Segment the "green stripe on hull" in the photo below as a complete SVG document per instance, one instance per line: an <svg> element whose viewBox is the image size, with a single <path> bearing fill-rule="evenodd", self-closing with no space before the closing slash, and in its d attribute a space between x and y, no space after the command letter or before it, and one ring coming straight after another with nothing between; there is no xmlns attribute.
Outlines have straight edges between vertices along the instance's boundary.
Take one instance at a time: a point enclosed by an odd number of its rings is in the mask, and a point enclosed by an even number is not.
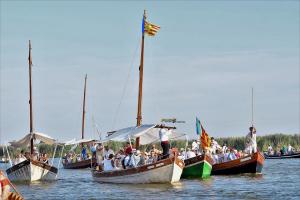
<svg viewBox="0 0 300 200"><path fill-rule="evenodd" d="M212 166L206 161L202 162L201 162L193 164L189 166L184 167L183 172L181 177L184 178L206 178L210 176L211 174Z"/></svg>

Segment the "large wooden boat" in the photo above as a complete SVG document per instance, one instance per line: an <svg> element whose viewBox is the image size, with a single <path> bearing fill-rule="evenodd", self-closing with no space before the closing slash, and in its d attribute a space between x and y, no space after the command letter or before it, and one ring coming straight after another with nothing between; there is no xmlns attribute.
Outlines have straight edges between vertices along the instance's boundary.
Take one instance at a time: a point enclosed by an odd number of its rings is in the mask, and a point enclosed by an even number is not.
<svg viewBox="0 0 300 200"><path fill-rule="evenodd" d="M95 166L97 162L96 158L91 158L87 159L83 159L75 162L67 162L66 158L62 160L63 167L66 169L82 169L86 168L93 167ZM95 141L96 140L88 140L84 139L85 118L85 116L86 111L85 111L86 93L87 75L85 76L84 89L83 101L82 114L82 125L81 136L81 140L72 142L71 143L67 143L64 145L80 145L89 144Z"/></svg>
<svg viewBox="0 0 300 200"><path fill-rule="evenodd" d="M294 152L290 154L280 155L270 155L266 153L264 153L265 160L266 159L283 159L296 158L300 158L300 152Z"/></svg>
<svg viewBox="0 0 300 200"><path fill-rule="evenodd" d="M195 157L187 159L184 160L185 166L181 177L184 178L206 178L210 176L211 174L211 173L213 162L212 158L205 154L203 155L199 155Z"/></svg>
<svg viewBox="0 0 300 200"><path fill-rule="evenodd" d="M92 170L92 176L96 181L114 183L131 183L135 184L142 183L171 183L179 181L184 167L184 162L178 158L176 154L169 157L150 164L127 169L116 170L110 171L101 171L96 168ZM139 69L139 87L138 98L137 121L136 126L131 127L122 129L118 131L111 132L105 139L101 140L101 144L102 143L112 140L113 141L131 141L131 139L135 139L135 148L138 149L140 144L146 145L159 140L159 130L163 127L154 124L146 125L142 124L142 99L143 71L144 41L145 33L152 36L158 31L159 27L152 24L146 22L146 14L144 11L143 19L141 53L141 59Z"/></svg>
<svg viewBox="0 0 300 200"><path fill-rule="evenodd" d="M100 171L93 168L92 173L94 180L101 182L114 183L128 183L135 184L158 183L171 183L178 182L180 179L184 165L183 161L177 158L177 156L173 156L173 157L158 161L152 164L144 165L139 167L112 171Z"/></svg>
<svg viewBox="0 0 300 200"><path fill-rule="evenodd" d="M21 162L12 166L6 170L8 177L11 181L28 181L28 182L40 180L55 180L57 176L58 169L52 165L50 165L41 161L31 159L35 157L34 146L34 141L37 140L41 141L46 144L53 145L55 142L55 140L49 136L41 133L35 132L33 126L33 117L32 104L33 106L32 97L32 84L31 80L32 72L31 43L29 40L29 55L28 59L29 63L29 95L30 117L30 133L20 140L16 141L10 142L11 146L16 147L23 147L29 144L30 150L28 157ZM55 156L55 151L54 154Z"/></svg>
<svg viewBox="0 0 300 200"><path fill-rule="evenodd" d="M240 174L247 173L260 174L262 171L263 166L264 162L264 157L262 153L261 152L257 152L247 156L241 158L222 163L214 164L212 168L212 175L225 175Z"/></svg>

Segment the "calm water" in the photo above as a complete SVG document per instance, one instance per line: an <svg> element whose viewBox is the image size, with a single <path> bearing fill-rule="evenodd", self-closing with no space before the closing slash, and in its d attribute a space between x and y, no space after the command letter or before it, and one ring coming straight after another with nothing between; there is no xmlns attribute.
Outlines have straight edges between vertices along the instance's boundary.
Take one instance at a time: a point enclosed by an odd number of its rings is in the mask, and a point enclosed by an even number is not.
<svg viewBox="0 0 300 200"><path fill-rule="evenodd" d="M181 180L181 182L173 185L169 184L149 184L145 185L109 184L105 184L94 182L91 176L89 169L81 170L67 170L61 169L59 173L59 180L49 183L33 183L29 185L19 184L16 185L18 189L26 199L82 199L184 199L267 199L300 199L300 159L289 159L285 160L266 160L264 166L262 175L250 176L242 176L238 175L232 176L214 176L206 180ZM1 165L1 169L5 169L5 165Z"/></svg>

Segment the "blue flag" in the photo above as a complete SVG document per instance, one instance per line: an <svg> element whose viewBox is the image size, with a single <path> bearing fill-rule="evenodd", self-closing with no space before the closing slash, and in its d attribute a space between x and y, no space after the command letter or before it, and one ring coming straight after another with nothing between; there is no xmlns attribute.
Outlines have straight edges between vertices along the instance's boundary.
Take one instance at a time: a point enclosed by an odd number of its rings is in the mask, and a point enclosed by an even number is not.
<svg viewBox="0 0 300 200"><path fill-rule="evenodd" d="M199 135L201 134L201 125L200 121L196 116L196 134Z"/></svg>
<svg viewBox="0 0 300 200"><path fill-rule="evenodd" d="M145 29L145 24L144 17L143 15L142 26L142 33L144 33Z"/></svg>

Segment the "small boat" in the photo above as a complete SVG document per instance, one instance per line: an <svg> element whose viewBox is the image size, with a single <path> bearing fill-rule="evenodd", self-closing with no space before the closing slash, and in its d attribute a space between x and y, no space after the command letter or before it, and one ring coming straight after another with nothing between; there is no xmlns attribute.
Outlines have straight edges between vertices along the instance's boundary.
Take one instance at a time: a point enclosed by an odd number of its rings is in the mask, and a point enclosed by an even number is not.
<svg viewBox="0 0 300 200"><path fill-rule="evenodd" d="M32 105L33 107L32 98L32 78L31 80L32 72L31 43L29 40L29 55L28 59L29 63L29 97L30 119L30 133L23 138L17 141L10 142L11 146L15 147L19 147L30 146L30 152L28 152L27 157L25 154L20 162L14 165L12 163L10 159L11 167L6 170L8 177L11 181L24 181L28 182L40 180L55 180L57 176L58 169L53 166L53 158L51 165L42 161L37 160L35 151L34 150L34 141L40 141L46 144L52 145L56 143L57 144L55 140L46 134L35 132L33 126L33 116ZM55 155L56 151L56 145L53 155ZM9 153L7 149L8 158L9 157Z"/></svg>
<svg viewBox="0 0 300 200"><path fill-rule="evenodd" d="M140 166L132 168L115 170L109 171L103 171L96 168L92 169L93 180L106 183L125 183L136 184L159 183L173 183L179 181L184 167L184 162L180 159L174 154L169 157L150 164ZM111 135L99 142L104 143L110 141L125 141L129 138L133 139L139 137L141 145L146 145L151 143L157 141L159 128L154 124L146 125L142 125L138 127L131 127L123 129L116 131ZM174 138L178 137L174 132Z"/></svg>
<svg viewBox="0 0 300 200"><path fill-rule="evenodd" d="M70 162L68 163L66 159L63 159L62 162L64 168L67 169L82 169L91 167L95 166L97 162L96 158L90 158L88 159L84 159L74 162ZM96 140L88 140L84 139L85 118L85 113L86 113L85 109L86 91L87 75L85 76L84 89L83 101L82 118L82 125L81 136L81 140L77 141L74 141L68 142L64 145L81 145L93 143Z"/></svg>
<svg viewBox="0 0 300 200"><path fill-rule="evenodd" d="M300 158L300 152L294 152L290 154L280 155L270 155L265 152L264 155L265 159L281 159L296 158Z"/></svg>
<svg viewBox="0 0 300 200"><path fill-rule="evenodd" d="M213 162L212 158L208 156L205 154L201 155L198 155L198 156L187 159L184 160L185 166L181 177L184 178L206 178L210 176L211 174L211 173Z"/></svg>
<svg viewBox="0 0 300 200"><path fill-rule="evenodd" d="M264 157L262 153L261 152L257 152L247 156L241 158L225 162L216 164L213 165L212 170L212 175L225 175L240 174L247 173L260 174L262 171L263 166L264 162Z"/></svg>
<svg viewBox="0 0 300 200"><path fill-rule="evenodd" d="M86 168L95 167L97 163L97 162L96 158L89 158L87 159L81 160L74 162L70 162L68 163L66 159L63 159L62 162L64 169L82 169ZM71 145L86 144L90 144L95 142L95 140L89 139L83 139L76 141L72 141L65 143L65 146Z"/></svg>

